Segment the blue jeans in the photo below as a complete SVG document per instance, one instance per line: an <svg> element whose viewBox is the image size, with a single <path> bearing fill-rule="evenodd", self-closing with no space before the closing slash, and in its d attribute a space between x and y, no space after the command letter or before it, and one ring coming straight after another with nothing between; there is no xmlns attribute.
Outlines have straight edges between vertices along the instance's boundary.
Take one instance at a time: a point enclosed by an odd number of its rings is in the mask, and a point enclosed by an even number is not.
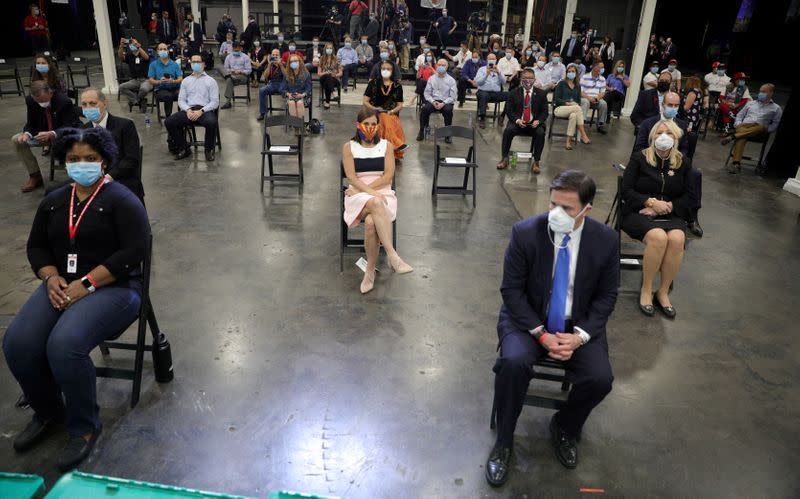
<svg viewBox="0 0 800 499"><path fill-rule="evenodd" d="M352 63L354 64L344 65L343 68L342 85L345 89L347 88L349 79L351 75L355 77L358 67L358 63Z"/></svg>
<svg viewBox="0 0 800 499"><path fill-rule="evenodd" d="M60 416L63 409L61 397L62 392L66 406L67 428L71 436L80 436L98 430L101 426L96 398L96 384L95 367L88 354L102 342L118 335L135 320L140 311L141 299L139 291L125 287L104 287L76 302L63 312L54 309L47 296L46 286L42 284L31 296L8 327L3 340L3 349L8 366L20 385L38 419L45 420Z"/></svg>
<svg viewBox="0 0 800 499"><path fill-rule="evenodd" d="M267 102L267 95L281 95L280 88L280 84L274 83L268 83L260 87L259 92L259 110L260 114L265 115L267 110L266 106Z"/></svg>

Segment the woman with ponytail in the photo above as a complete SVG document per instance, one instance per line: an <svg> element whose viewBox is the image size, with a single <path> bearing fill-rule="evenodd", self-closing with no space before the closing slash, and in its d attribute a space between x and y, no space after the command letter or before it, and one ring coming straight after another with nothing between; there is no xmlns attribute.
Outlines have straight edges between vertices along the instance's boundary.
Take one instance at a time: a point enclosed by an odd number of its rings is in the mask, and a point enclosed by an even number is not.
<svg viewBox="0 0 800 499"><path fill-rule="evenodd" d="M356 227L362 220L365 224L365 248L367 256L367 268L360 287L361 293L367 293L374 288L375 272L381 243L383 245L393 270L399 274L409 273L414 269L402 260L392 244L392 221L396 219L397 201L392 185L395 168L394 151L387 140L381 138L379 131L379 115L376 110L364 107L358 112L356 136L343 145L343 168L349 183L344 200L344 222L350 227Z"/></svg>

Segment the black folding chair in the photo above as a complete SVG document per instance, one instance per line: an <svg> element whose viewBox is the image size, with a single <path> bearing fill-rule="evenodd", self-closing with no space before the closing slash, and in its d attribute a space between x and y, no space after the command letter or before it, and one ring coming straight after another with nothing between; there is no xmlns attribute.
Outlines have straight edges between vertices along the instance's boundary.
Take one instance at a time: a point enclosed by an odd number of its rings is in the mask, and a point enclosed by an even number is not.
<svg viewBox="0 0 800 499"><path fill-rule="evenodd" d="M67 92L68 97L72 98L77 103L81 89L90 87L91 85L87 60L81 57L73 57L67 65L67 83L68 87Z"/></svg>
<svg viewBox="0 0 800 499"><path fill-rule="evenodd" d="M365 252L364 237L352 237L350 234L350 229L344 221L344 202L345 192L349 185L344 170L343 163L340 162L339 197L340 244L340 272L343 272L344 259L344 255L347 250L355 249L363 253ZM392 222L392 245L397 249L397 225L396 220ZM392 179L392 189L395 190L395 184L396 174ZM381 251L384 251L382 244Z"/></svg>
<svg viewBox="0 0 800 499"><path fill-rule="evenodd" d="M342 87L340 82L336 88L336 95L331 95L331 101L336 102L338 107L341 107L341 101ZM319 85L319 90L318 107L322 107L324 100L324 91L321 81Z"/></svg>
<svg viewBox="0 0 800 499"><path fill-rule="evenodd" d="M131 398L131 409L136 406L140 397L144 355L145 350L153 353L154 370L169 373L156 377L158 382L167 382L171 380L173 372L170 359L157 354L159 347L165 345L166 339L163 333L161 333L154 313L149 293L152 250L152 235L148 235L145 256L142 265L142 284L141 305L139 316L132 323L138 321L136 343L124 343L115 341L131 326L126 326L110 341L103 342L100 346L104 358L109 358L111 349L128 350L134 351L134 369L126 369L110 367L95 367L97 377L129 380L133 382ZM149 324L153 340L150 345L146 345L146 331ZM169 362L168 366L159 364L159 362Z"/></svg>
<svg viewBox="0 0 800 499"><path fill-rule="evenodd" d="M620 251L620 272L623 270L634 270L641 271L643 267L643 252L628 252L623 250L621 225L622 217L622 205L624 201L621 196L622 179L622 175L617 177L617 190L610 209L606 219L605 224L612 228L617 232ZM624 172L625 167L621 164L614 164L612 165L618 172Z"/></svg>
<svg viewBox="0 0 800 499"><path fill-rule="evenodd" d="M551 141L553 136L558 137L562 137L566 138L570 136L566 133L566 129L562 132L554 132L554 125L556 120L561 120L567 122L569 121L569 117L560 117L556 116L554 112L555 106L551 105L548 129L548 140ZM578 131L576 125L576 129L573 138L577 142L578 140Z"/></svg>
<svg viewBox="0 0 800 499"><path fill-rule="evenodd" d="M532 379L537 380L551 381L561 383L561 392L568 392L570 389L570 383L566 378L566 372L564 364L560 361L552 359L548 357L543 357L534 363ZM556 410L560 410L565 403L565 399L552 396L544 395L536 391L531 391L530 386L528 393L527 391L523 405ZM493 403L490 419L490 428L494 430L496 427L496 417L497 409L495 403Z"/></svg>
<svg viewBox="0 0 800 499"><path fill-rule="evenodd" d="M249 105L251 101L251 90L250 81L249 79L244 83L240 83L234 82L232 102L234 106L237 100L244 100ZM246 87L246 95L236 95L236 88L242 86Z"/></svg>
<svg viewBox="0 0 800 499"><path fill-rule="evenodd" d="M296 182L300 184L304 183L303 168L304 123L301 118L285 115L281 116L271 116L264 119L263 144L261 154L261 176L260 189L263 194L265 180L271 183L282 180ZM298 156L298 174L276 173L274 169L273 156ZM282 144L274 143L269 129L275 127L293 128L297 135L297 142L293 144ZM265 175L265 168L268 164L269 175Z"/></svg>
<svg viewBox="0 0 800 499"><path fill-rule="evenodd" d="M763 167L763 161L766 151L766 149L772 135L770 132L761 136L757 136L747 139L748 144L749 143L761 144L760 152L757 160L756 167L757 170ZM724 166L727 167L733 156L733 152L736 140L733 140ZM755 156L742 156L742 160L752 161L756 160Z"/></svg>
<svg viewBox="0 0 800 499"><path fill-rule="evenodd" d="M473 207L476 207L477 187L477 155L474 128L469 128L458 126L437 127L434 131L435 160L432 191L432 196L439 194L450 194L473 195ZM440 140L449 138L466 139L471 141L466 156L442 156ZM465 168L462 186L442 186L438 185L439 168ZM468 189L469 177L472 170L472 189Z"/></svg>
<svg viewBox="0 0 800 499"><path fill-rule="evenodd" d="M5 58L0 58L0 98L5 95L15 94L19 96L24 96L25 93L18 67L15 63L7 62ZM15 89L4 89L3 84L10 81L13 81L15 85Z"/></svg>
<svg viewBox="0 0 800 499"><path fill-rule="evenodd" d="M196 126L193 124L188 124L183 127L186 135L188 145L197 151L199 147L204 147L204 141L197 138ZM220 127L219 123L220 115L217 109L209 112L217 113L218 127L217 125L215 145L221 150L222 149ZM199 125L198 126L203 127Z"/></svg>

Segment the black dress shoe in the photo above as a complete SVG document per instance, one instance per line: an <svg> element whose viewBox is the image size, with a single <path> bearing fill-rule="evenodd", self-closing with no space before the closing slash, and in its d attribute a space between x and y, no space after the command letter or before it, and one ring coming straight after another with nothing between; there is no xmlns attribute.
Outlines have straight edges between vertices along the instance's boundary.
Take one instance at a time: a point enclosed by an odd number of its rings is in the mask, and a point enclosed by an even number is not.
<svg viewBox="0 0 800 499"><path fill-rule="evenodd" d="M417 136L416 139L418 141L423 141L424 139L424 135L422 131L420 131Z"/></svg>
<svg viewBox="0 0 800 499"><path fill-rule="evenodd" d="M551 442L556 456L563 466L570 469L576 468L578 463L578 454L577 445L575 437L569 435L562 430L558 425L555 415L552 416L550 424Z"/></svg>
<svg viewBox="0 0 800 499"><path fill-rule="evenodd" d="M67 444L63 450L58 462L58 467L63 473L73 469L83 461L91 452L100 434L101 430L99 429L92 433L91 437L88 441L81 436L75 437L70 437Z"/></svg>
<svg viewBox="0 0 800 499"><path fill-rule="evenodd" d="M445 138L445 143L450 144L452 144L452 140L449 136Z"/></svg>
<svg viewBox="0 0 800 499"><path fill-rule="evenodd" d="M51 433L56 423L55 419L46 420L42 420L35 416L28 424L15 438L13 442L13 448L18 452L22 452L29 449L42 440Z"/></svg>
<svg viewBox="0 0 800 499"><path fill-rule="evenodd" d="M670 306L663 306L660 302L656 296L654 296L654 303L657 308L662 311L667 318L671 319L675 319L677 313L674 307Z"/></svg>
<svg viewBox="0 0 800 499"><path fill-rule="evenodd" d="M688 226L689 231L693 234L698 237L703 237L704 232L698 221L697 222L696 220L691 222Z"/></svg>
<svg viewBox="0 0 800 499"><path fill-rule="evenodd" d="M263 114L259 114L258 118L257 116L257 121L263 121L265 117L265 115Z"/></svg>
<svg viewBox="0 0 800 499"><path fill-rule="evenodd" d="M604 134L605 134L608 132L603 124L598 124L597 128L599 133Z"/></svg>
<svg viewBox="0 0 800 499"><path fill-rule="evenodd" d="M500 443L496 443L490 454L486 464L486 478L489 484L495 487L501 486L507 481L510 470L510 464L512 453L512 448Z"/></svg>
<svg viewBox="0 0 800 499"><path fill-rule="evenodd" d="M191 155L191 150L187 148L175 154L174 159L175 160L180 160L185 158Z"/></svg>
<svg viewBox="0 0 800 499"><path fill-rule="evenodd" d="M721 141L721 145L725 146L726 145L730 143L733 139L732 135L724 138Z"/></svg>
<svg viewBox="0 0 800 499"><path fill-rule="evenodd" d="M205 157L206 161L214 161L215 159L215 151L213 150L208 150L210 151L205 151Z"/></svg>
<svg viewBox="0 0 800 499"><path fill-rule="evenodd" d="M232 105L230 101L226 101L220 108L221 109L229 109L233 106Z"/></svg>

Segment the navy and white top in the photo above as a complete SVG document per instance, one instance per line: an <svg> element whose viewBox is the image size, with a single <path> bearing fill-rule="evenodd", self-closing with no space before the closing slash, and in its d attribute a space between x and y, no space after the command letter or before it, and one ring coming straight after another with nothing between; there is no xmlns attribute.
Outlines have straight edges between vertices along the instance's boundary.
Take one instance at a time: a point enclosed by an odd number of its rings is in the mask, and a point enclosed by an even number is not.
<svg viewBox="0 0 800 499"><path fill-rule="evenodd" d="M379 172L384 172L384 164L388 141L385 139L381 139L378 144L372 147L364 147L357 141L350 141L350 147L354 160L355 169L356 173Z"/></svg>

